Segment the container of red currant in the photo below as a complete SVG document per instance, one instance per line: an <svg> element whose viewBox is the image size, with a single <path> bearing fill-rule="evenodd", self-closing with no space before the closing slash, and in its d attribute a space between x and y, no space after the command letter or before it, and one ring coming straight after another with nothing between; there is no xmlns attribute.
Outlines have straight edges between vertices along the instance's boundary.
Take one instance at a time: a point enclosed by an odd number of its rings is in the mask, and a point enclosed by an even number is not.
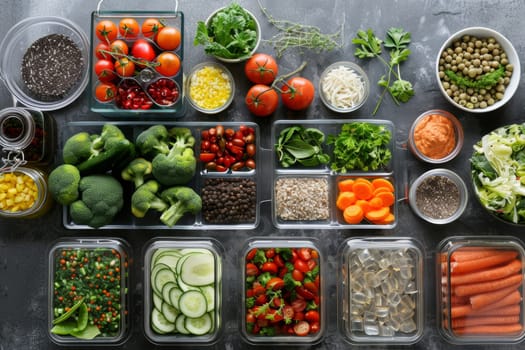
<svg viewBox="0 0 525 350"><path fill-rule="evenodd" d="M176 117L182 115L185 107L183 93L183 42L184 20L183 13L175 7L175 11L101 11L101 1L96 11L92 12L91 27L91 42L90 107L92 111L108 117L139 117L149 113L156 116Z"/></svg>

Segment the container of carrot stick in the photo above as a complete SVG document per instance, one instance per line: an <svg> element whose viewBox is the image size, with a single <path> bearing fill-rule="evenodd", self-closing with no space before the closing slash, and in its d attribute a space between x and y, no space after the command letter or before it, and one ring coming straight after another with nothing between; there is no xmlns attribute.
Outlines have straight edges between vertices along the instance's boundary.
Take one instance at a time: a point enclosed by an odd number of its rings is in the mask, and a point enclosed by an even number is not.
<svg viewBox="0 0 525 350"><path fill-rule="evenodd" d="M523 297L525 289L523 280L525 259L524 244L516 238L500 236L496 237L460 236L446 239L439 244L437 263L437 292L439 315L438 319L440 332L445 339L451 343L458 344L515 343L522 341L525 337L525 314Z"/></svg>

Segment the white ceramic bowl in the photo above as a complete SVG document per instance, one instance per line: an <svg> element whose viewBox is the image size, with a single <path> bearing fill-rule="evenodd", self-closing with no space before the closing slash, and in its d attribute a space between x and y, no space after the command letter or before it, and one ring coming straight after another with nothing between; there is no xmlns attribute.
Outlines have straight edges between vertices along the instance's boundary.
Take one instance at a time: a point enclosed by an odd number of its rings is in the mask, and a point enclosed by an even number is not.
<svg viewBox="0 0 525 350"><path fill-rule="evenodd" d="M255 23L257 36L255 45L250 54L241 58L225 58L215 55L213 57L223 62L228 63L236 63L241 62L246 60L254 54L258 48L260 44L261 38L261 30L259 22L256 17L253 13L244 8L244 11L250 15L253 19ZM211 19L219 12L225 9L227 7L221 7L209 15L205 22L206 26L210 23Z"/></svg>
<svg viewBox="0 0 525 350"><path fill-rule="evenodd" d="M497 31L484 27L468 27L457 32L450 36L444 43L438 52L435 67L436 76L439 88L445 98L456 107L465 111L473 113L483 113L493 111L503 106L512 98L518 87L521 74L520 63L518 55L514 47L508 39ZM492 37L497 41L506 53L509 63L513 65L513 72L509 83L506 87L503 98L484 108L469 108L457 102L447 94L440 77L440 60L442 52L449 47L451 47L455 41L460 40L464 35L469 35L481 38L487 38Z"/></svg>
<svg viewBox="0 0 525 350"><path fill-rule="evenodd" d="M19 22L8 31L0 45L0 74L14 98L23 105L45 111L63 108L78 98L87 86L89 75L89 41L86 35L78 25L64 18L49 16L47 17L30 17ZM75 43L81 53L84 64L78 80L61 98L46 100L36 96L28 89L22 77L21 68L24 55L29 47L37 40L51 34L60 34L66 36Z"/></svg>

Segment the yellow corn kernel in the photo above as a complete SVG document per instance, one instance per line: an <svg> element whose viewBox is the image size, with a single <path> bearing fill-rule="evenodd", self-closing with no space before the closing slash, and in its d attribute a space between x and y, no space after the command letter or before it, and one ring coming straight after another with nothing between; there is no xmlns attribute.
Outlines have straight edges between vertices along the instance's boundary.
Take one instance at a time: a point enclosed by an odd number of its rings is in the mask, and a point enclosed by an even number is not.
<svg viewBox="0 0 525 350"><path fill-rule="evenodd" d="M5 173L0 176L0 210L14 212L26 210L32 207L38 197L38 190L36 184L32 178L26 174L16 173Z"/></svg>
<svg viewBox="0 0 525 350"><path fill-rule="evenodd" d="M191 79L189 87L189 95L196 105L204 109L215 109L220 107L226 103L232 93L231 83L227 74L220 67L205 66L204 67L195 72Z"/></svg>

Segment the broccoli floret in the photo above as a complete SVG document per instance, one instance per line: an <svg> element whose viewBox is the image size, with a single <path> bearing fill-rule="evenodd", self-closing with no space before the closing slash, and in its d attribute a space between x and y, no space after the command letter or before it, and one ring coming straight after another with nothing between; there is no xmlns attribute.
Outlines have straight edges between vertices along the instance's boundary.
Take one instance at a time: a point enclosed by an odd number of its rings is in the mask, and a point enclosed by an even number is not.
<svg viewBox="0 0 525 350"><path fill-rule="evenodd" d="M184 186L176 186L164 190L161 194L161 199L171 206L161 214L160 220L166 225L170 227L175 225L182 216L187 213L196 214L202 210L202 202L201 198L192 188Z"/></svg>
<svg viewBox="0 0 525 350"><path fill-rule="evenodd" d="M195 143L195 139L192 135L191 130L187 128L176 127L169 130L170 140L174 140L167 154L159 154L154 157L152 163L153 168L152 172L154 177L163 185L168 186L187 184L192 179L195 174L197 161L194 155L193 147Z"/></svg>
<svg viewBox="0 0 525 350"><path fill-rule="evenodd" d="M154 209L158 211L162 212L168 208L168 205L161 199L157 196L160 186L156 180L150 180L136 189L132 196L131 201L131 211L134 216L138 218L144 217L149 209Z"/></svg>
<svg viewBox="0 0 525 350"><path fill-rule="evenodd" d="M122 186L116 179L109 175L93 175L82 177L79 183L80 199L79 199L70 204L70 214L73 221L77 224L86 225L97 228L110 223L118 212L123 208L123 190Z"/></svg>
<svg viewBox="0 0 525 350"><path fill-rule="evenodd" d="M157 154L167 154L170 149L168 142L169 142L169 135L168 131L165 126L161 125L154 125L140 133L135 140L135 144L140 154L145 157L149 159L153 159Z"/></svg>
<svg viewBox="0 0 525 350"><path fill-rule="evenodd" d="M74 165L66 164L62 164L54 169L49 175L48 180L48 189L55 201L63 205L68 205L77 200L79 196L79 183L81 178L79 170Z"/></svg>
<svg viewBox="0 0 525 350"><path fill-rule="evenodd" d="M152 173L152 164L147 160L143 158L136 158L129 163L121 172L121 176L123 180L128 181L134 182L135 188L140 187L144 183L145 179L148 175Z"/></svg>
<svg viewBox="0 0 525 350"><path fill-rule="evenodd" d="M97 173L104 173L112 169L121 169L134 158L135 154L134 144L129 141L118 127L112 124L105 124L102 128L100 135L83 132L74 135L65 142L63 150L64 163L75 165L79 170L82 175Z"/></svg>

